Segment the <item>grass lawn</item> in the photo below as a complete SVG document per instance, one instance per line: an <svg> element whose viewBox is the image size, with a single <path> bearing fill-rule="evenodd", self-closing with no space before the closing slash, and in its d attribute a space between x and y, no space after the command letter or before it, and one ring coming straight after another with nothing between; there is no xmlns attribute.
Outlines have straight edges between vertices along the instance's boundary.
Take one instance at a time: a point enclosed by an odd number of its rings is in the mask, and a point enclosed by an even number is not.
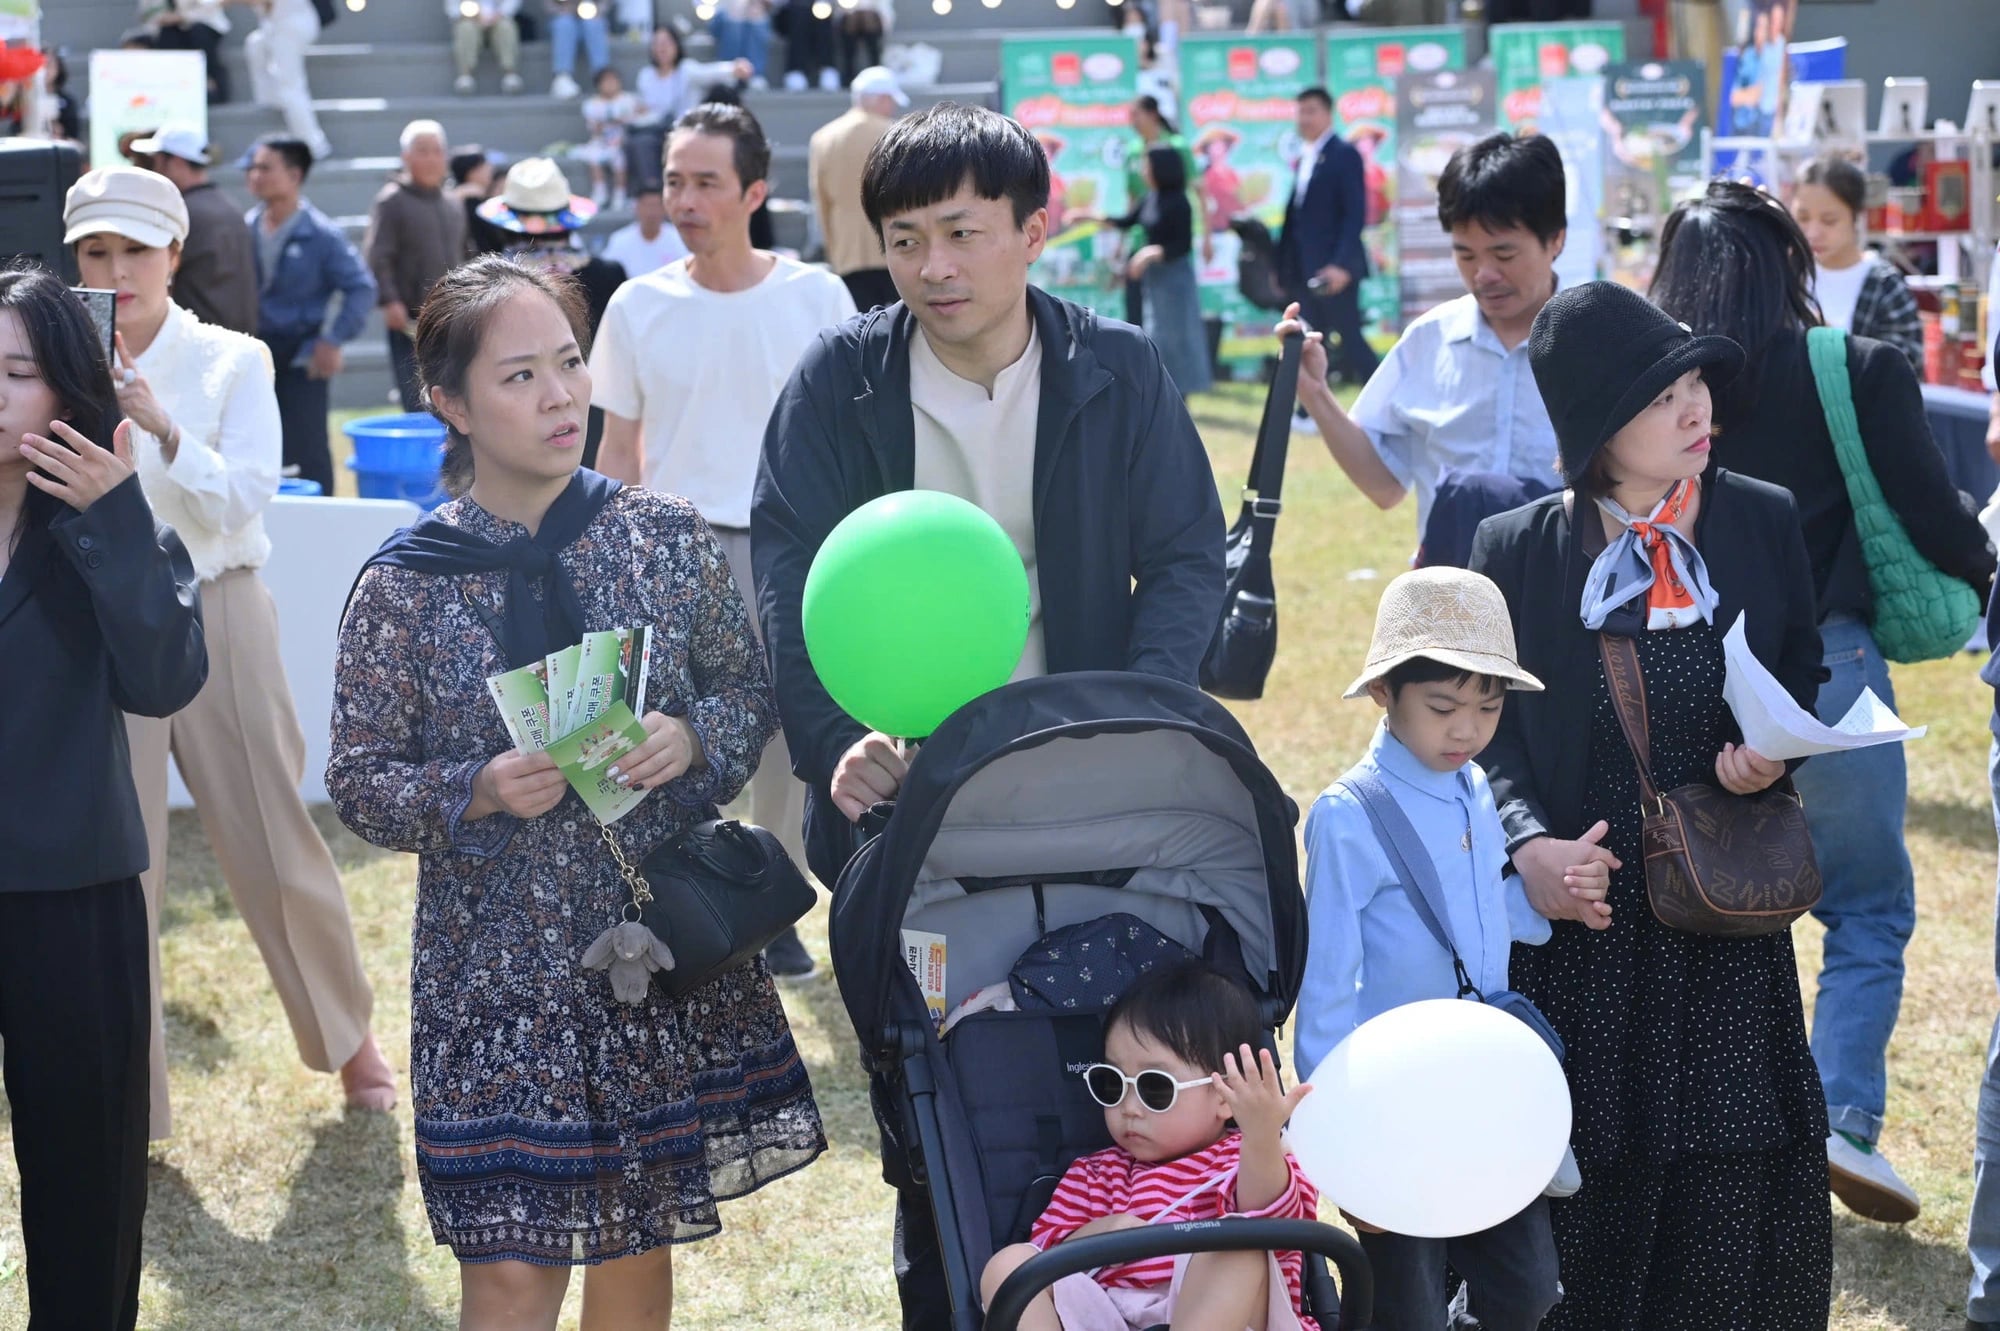
<svg viewBox="0 0 2000 1331"><path fill-rule="evenodd" d="M416 1183L407 1104L392 1118L344 1116L337 1081L303 1071L257 952L235 914L195 818L176 815L162 946L178 1135L154 1148L141 1325L197 1331L455 1327L457 1274L447 1251L432 1245ZM1918 1222L1896 1230L1836 1215L1835 1327L1840 1331L1956 1331L1961 1326L1974 1102L1993 1007L1994 842L1984 765L1991 694L1978 685L1971 657L1898 671L1903 715L1932 728L1913 748L1909 843L1920 881L1922 925L1912 946L1903 1019L1892 1056L1887 1150L1926 1203ZM685 1251L677 1271L681 1328L890 1328L896 1323L888 1253L891 1193L878 1182L875 1139L848 1027L830 975L784 993L826 1117L833 1150L809 1170L725 1209L725 1234ZM1364 656L1377 595L1411 549L1411 508L1383 514L1354 491L1311 438L1292 457L1278 555L1285 635L1267 699L1238 709L1265 756L1302 807L1362 749L1376 716L1369 704L1338 701ZM340 862L377 998L376 1027L392 1063L407 1068L409 931L415 861L362 844L322 809L319 820ZM1256 389L1228 388L1194 404L1233 511L1262 397ZM13 1170L0 1166L0 1329L25 1325L26 1302ZM1820 930L1809 921L1796 930L1803 976L1816 970ZM824 961L824 910L807 920L807 942ZM564 1326L574 1326L581 1281L573 1282Z"/></svg>

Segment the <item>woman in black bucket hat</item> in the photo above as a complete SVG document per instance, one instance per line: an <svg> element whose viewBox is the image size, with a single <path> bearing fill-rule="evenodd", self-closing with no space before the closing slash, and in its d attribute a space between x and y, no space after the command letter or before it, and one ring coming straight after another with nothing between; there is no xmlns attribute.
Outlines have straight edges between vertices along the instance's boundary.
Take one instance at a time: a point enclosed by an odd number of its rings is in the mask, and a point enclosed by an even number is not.
<svg viewBox="0 0 2000 1331"><path fill-rule="evenodd" d="M1788 492L1716 467L1710 458L1711 390L1741 370L1743 351L1727 338L1695 336L1633 291L1602 281L1560 292L1538 316L1529 341L1533 370L1556 431L1566 490L1481 524L1470 561L1506 593L1523 667L1548 683L1545 693L1514 699L1482 758L1529 898L1550 917L1579 915L1565 882L1571 866L1610 863L1612 923L1561 918L1550 943L1516 958L1517 983L1549 1016L1566 1042L1583 1191L1551 1208L1566 1296L1543 1325L1561 1331L1822 1331L1829 1315L1831 1248L1824 1159L1825 1107L1807 1043L1789 933L1729 940L1673 931L1655 919L1646 902L1637 771L1610 699L1597 643L1599 632L1634 637L1644 673L1653 771L1662 789L1704 780L1743 795L1768 787L1786 768L1747 749L1723 698L1723 634L1742 614L1750 648L1802 706L1811 708L1821 669L1812 580L1795 507Z"/></svg>

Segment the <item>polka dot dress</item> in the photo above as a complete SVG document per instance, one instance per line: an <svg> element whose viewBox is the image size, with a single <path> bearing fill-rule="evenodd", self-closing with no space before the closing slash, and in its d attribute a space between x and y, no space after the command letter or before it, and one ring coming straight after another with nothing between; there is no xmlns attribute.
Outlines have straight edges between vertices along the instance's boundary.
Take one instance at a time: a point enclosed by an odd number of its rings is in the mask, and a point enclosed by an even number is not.
<svg viewBox="0 0 2000 1331"><path fill-rule="evenodd" d="M1548 1015L1564 1038L1575 1111L1573 1144L1586 1182L1580 1194L1551 1208L1566 1297L1543 1325L1555 1331L1823 1331L1829 1316L1831 1252L1823 1096L1807 1041L1789 931L1741 941L1707 938L1666 929L1649 912L1642 864L1640 795L1636 769L1600 669L1596 677L1585 823L1609 822L1607 844L1625 865L1612 876L1613 926L1602 933L1559 922L1548 945L1515 949L1512 978ZM1724 663L1720 631L1707 624L1640 635L1655 775L1662 789L1713 779L1714 759L1725 741L1739 738L1722 697Z"/></svg>

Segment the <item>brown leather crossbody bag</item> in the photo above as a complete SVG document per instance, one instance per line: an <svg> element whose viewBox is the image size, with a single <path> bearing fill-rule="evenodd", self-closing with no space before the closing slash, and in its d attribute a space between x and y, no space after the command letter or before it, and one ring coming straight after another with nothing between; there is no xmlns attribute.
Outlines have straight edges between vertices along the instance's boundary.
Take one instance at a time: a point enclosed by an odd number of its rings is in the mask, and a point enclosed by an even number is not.
<svg viewBox="0 0 2000 1331"><path fill-rule="evenodd" d="M1645 689L1636 643L1629 637L1599 634L1600 648L1613 705L1636 762L1643 810L1642 840L1647 897L1654 916L1668 928L1704 936L1742 938L1784 930L1819 902L1823 887L1801 801L1788 778L1753 796L1735 795L1707 782L1695 782L1661 794L1651 774Z"/></svg>

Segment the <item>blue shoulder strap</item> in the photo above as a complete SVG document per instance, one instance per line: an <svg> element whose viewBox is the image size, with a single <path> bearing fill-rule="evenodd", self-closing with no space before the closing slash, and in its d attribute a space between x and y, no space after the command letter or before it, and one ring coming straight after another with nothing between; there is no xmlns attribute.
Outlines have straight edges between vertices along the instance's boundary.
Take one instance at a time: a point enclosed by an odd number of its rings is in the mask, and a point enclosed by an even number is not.
<svg viewBox="0 0 2000 1331"><path fill-rule="evenodd" d="M1341 783L1356 795L1417 913L1435 939L1450 953L1461 987L1459 996L1478 993L1444 922L1448 917L1435 865L1415 829L1379 777L1371 771L1344 776Z"/></svg>

